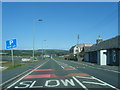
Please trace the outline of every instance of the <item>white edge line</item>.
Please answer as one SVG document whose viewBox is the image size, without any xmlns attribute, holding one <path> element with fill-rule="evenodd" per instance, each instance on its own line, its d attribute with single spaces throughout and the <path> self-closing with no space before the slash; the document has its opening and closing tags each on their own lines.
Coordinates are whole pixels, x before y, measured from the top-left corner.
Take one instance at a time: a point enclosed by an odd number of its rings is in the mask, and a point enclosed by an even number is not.
<svg viewBox="0 0 120 90">
<path fill-rule="evenodd" d="M 112 70 L 100 68 L 95 68 L 98 69 L 109 71 L 117 73 L 120 73 L 120 72 Z M 88 66 L 94 68 L 96 67 Z"/>
<path fill-rule="evenodd" d="M 116 71 L 107 69 L 97 68 L 100 69 L 113 72 L 118 73 L 120 73 L 119 71 Z"/>
<path fill-rule="evenodd" d="M 30 72 L 25 75 L 17 81 L 6 88 L 9 88 L 16 84 L 17 83 L 25 77 L 31 73 L 35 70 L 43 65 L 49 61 L 48 59 L 48 61 L 42 64 L 34 69 Z"/>
<path fill-rule="evenodd" d="M 76 82 L 86 90 L 87 90 L 89 89 L 85 86 L 78 80 L 74 77 L 72 77 Z"/>
<path fill-rule="evenodd" d="M 14 79 L 27 72 L 32 69 L 29 69 L 27 70 L 13 78 L 10 79 L 6 81 L 1 84 L 0 85 L 1 86 L 10 81 Z"/>
<path fill-rule="evenodd" d="M 84 64 L 81 65 L 85 65 L 84 66 L 92 67 L 92 68 L 104 70 L 113 72 L 118 73 L 120 73 L 119 71 L 109 70 L 110 69 L 99 68 L 91 66 Z M 81 64 L 81 63 L 74 62 L 74 63 L 79 64 Z"/>
</svg>

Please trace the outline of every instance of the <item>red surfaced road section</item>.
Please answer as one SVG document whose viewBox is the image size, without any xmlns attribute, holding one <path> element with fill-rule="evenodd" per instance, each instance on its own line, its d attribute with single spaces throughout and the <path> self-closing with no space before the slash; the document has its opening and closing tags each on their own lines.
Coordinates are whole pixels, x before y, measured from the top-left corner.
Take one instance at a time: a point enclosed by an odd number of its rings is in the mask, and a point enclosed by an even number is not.
<svg viewBox="0 0 120 90">
<path fill-rule="evenodd" d="M 70 74 L 63 76 L 65 77 L 78 76 L 90 77 L 90 75 L 83 73 L 70 73 Z"/>
<path fill-rule="evenodd" d="M 43 74 L 41 75 L 29 75 L 25 77 L 24 78 L 24 79 L 28 79 L 37 78 L 47 78 L 54 77 L 58 77 L 54 74 Z"/>
<path fill-rule="evenodd" d="M 34 70 L 37 71 L 55 71 L 52 69 L 36 69 L 38 70 Z"/>
</svg>

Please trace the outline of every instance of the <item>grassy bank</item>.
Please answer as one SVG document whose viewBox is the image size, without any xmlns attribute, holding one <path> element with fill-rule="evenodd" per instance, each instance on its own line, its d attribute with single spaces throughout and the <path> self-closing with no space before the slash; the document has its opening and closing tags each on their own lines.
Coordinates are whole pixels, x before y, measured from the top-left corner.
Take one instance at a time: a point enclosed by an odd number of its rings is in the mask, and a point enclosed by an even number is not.
<svg viewBox="0 0 120 90">
<path fill-rule="evenodd" d="M 8 67 L 8 68 L 4 70 L 7 70 L 14 69 L 19 67 L 29 65 L 37 62 L 40 61 L 40 60 L 32 62 L 30 61 L 31 62 L 19 63 L 15 63 L 13 67 L 11 62 L 4 63 L 2 66 L 4 67 Z"/>
</svg>

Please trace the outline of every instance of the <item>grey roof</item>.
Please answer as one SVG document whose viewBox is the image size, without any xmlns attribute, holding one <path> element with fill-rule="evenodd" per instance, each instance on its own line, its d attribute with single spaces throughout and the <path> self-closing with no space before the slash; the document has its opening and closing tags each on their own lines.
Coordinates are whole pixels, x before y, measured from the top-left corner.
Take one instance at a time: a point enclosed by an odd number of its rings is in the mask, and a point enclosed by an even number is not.
<svg viewBox="0 0 120 90">
<path fill-rule="evenodd" d="M 94 44 L 78 44 L 75 46 L 80 47 L 89 47 L 93 45 Z"/>
<path fill-rule="evenodd" d="M 69 51 L 72 53 L 75 46 L 72 46 Z"/>
<path fill-rule="evenodd" d="M 86 49 L 92 46 L 94 44 L 78 44 L 73 46 L 72 46 L 69 51 L 72 53 L 75 46 L 76 47 L 84 48 L 85 52 L 86 50 Z"/>
<path fill-rule="evenodd" d="M 95 44 L 91 46 L 91 47 L 86 50 L 86 52 L 90 52 L 94 51 L 103 50 L 109 49 L 118 48 L 120 49 L 120 36 L 116 36 L 116 37 L 106 40 L 103 41 L 98 44 Z"/>
</svg>

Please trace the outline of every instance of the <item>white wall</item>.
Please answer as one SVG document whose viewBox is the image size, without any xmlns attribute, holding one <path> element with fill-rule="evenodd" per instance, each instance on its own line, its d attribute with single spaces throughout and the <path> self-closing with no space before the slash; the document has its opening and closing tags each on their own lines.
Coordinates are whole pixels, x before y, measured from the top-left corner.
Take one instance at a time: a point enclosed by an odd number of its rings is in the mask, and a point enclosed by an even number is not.
<svg viewBox="0 0 120 90">
<path fill-rule="evenodd" d="M 106 52 L 108 51 L 106 50 L 100 50 L 100 65 L 106 65 L 107 63 L 107 57 L 105 53 Z"/>
<path fill-rule="evenodd" d="M 30 59 L 28 58 L 22 58 L 22 61 L 30 61 Z"/>
<path fill-rule="evenodd" d="M 74 50 L 73 54 L 77 54 L 76 50 L 78 50 L 78 52 L 80 52 L 80 48 L 78 47 L 79 48 L 75 47 L 74 46 Z"/>
</svg>

